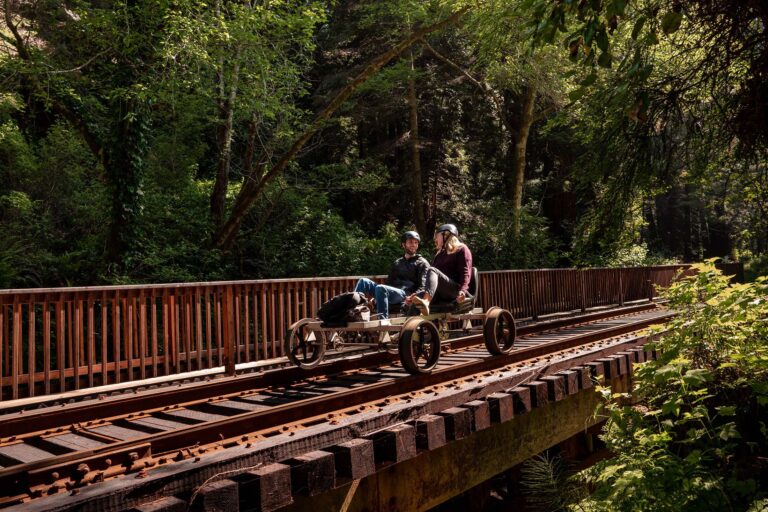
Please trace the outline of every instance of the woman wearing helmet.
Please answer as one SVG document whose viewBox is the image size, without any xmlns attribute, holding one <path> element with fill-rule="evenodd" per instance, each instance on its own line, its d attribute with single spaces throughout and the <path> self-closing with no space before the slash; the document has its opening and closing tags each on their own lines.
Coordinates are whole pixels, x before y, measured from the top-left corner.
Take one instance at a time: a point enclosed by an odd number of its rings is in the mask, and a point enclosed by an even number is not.
<svg viewBox="0 0 768 512">
<path fill-rule="evenodd" d="M 444 224 L 437 228 L 434 235 L 437 252 L 429 269 L 426 276 L 425 292 L 421 296 L 414 294 L 406 298 L 406 303 L 411 303 L 417 306 L 424 315 L 429 314 L 429 305 L 432 301 L 445 302 L 455 301 L 459 304 L 469 296 L 468 290 L 472 274 L 472 255 L 470 250 L 458 237 L 458 228 L 453 224 Z"/>
<path fill-rule="evenodd" d="M 420 235 L 415 231 L 405 231 L 401 237 L 401 245 L 404 251 L 404 255 L 396 260 L 393 264 L 385 284 L 378 284 L 371 279 L 363 278 L 358 281 L 356 286 L 355 291 L 375 298 L 377 311 L 379 320 L 389 318 L 389 304 L 402 304 L 407 296 L 414 293 L 423 293 L 425 284 L 426 274 L 429 264 L 426 259 L 417 253 L 420 242 Z"/>
</svg>

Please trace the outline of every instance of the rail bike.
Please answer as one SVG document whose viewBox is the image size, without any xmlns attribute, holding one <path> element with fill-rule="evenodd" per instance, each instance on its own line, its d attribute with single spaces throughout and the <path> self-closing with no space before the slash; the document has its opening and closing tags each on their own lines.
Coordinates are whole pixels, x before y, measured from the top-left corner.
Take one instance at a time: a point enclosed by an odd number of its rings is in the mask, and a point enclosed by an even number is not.
<svg viewBox="0 0 768 512">
<path fill-rule="evenodd" d="M 429 315 L 414 314 L 415 308 L 406 306 L 399 312 L 391 310 L 390 319 L 355 321 L 341 327 L 327 326 L 319 319 L 311 318 L 300 319 L 289 327 L 285 336 L 285 351 L 290 361 L 299 367 L 305 369 L 313 368 L 322 362 L 327 350 L 340 351 L 349 348 L 366 348 L 398 354 L 403 367 L 411 374 L 430 373 L 438 363 L 442 345 L 450 345 L 450 340 L 456 337 L 482 333 L 486 348 L 491 354 L 498 355 L 510 352 L 513 348 L 516 332 L 515 322 L 511 313 L 507 310 L 494 306 L 485 311 L 475 306 L 478 302 L 478 272 L 474 269 L 469 288 L 470 297 L 461 303 L 431 304 Z M 459 328 L 450 328 L 458 324 Z"/>
</svg>

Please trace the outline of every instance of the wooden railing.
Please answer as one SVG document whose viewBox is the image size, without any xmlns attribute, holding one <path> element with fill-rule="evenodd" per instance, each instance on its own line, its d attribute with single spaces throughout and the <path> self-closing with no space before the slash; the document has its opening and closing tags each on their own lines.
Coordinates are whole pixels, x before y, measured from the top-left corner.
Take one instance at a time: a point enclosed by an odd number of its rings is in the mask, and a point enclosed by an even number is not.
<svg viewBox="0 0 768 512">
<path fill-rule="evenodd" d="M 223 366 L 232 373 L 236 363 L 267 359 L 283 355 L 282 340 L 288 325 L 301 318 L 313 316 L 320 304 L 336 294 L 353 289 L 358 277 L 334 277 L 178 284 L 6 290 L 0 291 L 0 366 L 3 400 L 13 399 Z M 556 312 L 580 310 L 654 297 L 654 286 L 667 286 L 678 271 L 685 265 L 612 269 L 558 269 L 480 272 L 480 305 L 485 308 L 496 305 L 509 309 L 516 318 L 536 317 Z"/>
</svg>

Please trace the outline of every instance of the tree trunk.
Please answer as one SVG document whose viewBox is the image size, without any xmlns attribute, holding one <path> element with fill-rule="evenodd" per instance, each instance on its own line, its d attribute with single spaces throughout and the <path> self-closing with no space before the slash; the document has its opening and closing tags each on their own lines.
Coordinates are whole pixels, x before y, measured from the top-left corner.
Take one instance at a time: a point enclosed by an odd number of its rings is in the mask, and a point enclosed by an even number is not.
<svg viewBox="0 0 768 512">
<path fill-rule="evenodd" d="M 409 89 L 408 97 L 409 111 L 410 137 L 411 156 L 412 166 L 410 178 L 412 207 L 416 225 L 417 231 L 423 235 L 426 234 L 426 224 L 425 220 L 422 183 L 422 173 L 420 159 L 420 142 L 418 126 L 418 105 L 417 101 L 415 79 L 413 74 L 415 70 L 413 53 L 411 50 L 410 54 L 411 74 L 408 81 Z"/>
<path fill-rule="evenodd" d="M 376 58 L 371 62 L 349 83 L 336 95 L 329 105 L 318 114 L 306 130 L 300 134 L 293 144 L 288 150 L 264 175 L 257 179 L 253 176 L 245 176 L 245 180 L 236 200 L 229 217 L 218 230 L 214 238 L 215 247 L 227 249 L 232 245 L 247 212 L 269 183 L 282 173 L 291 161 L 301 149 L 322 126 L 329 117 L 345 102 L 352 93 L 385 65 L 404 51 L 421 38 L 430 33 L 457 22 L 471 7 L 467 6 L 434 24 L 420 28 L 389 50 Z M 256 166 L 254 173 L 262 171 L 261 166 Z"/>
<path fill-rule="evenodd" d="M 211 196 L 211 213 L 215 226 L 219 228 L 223 221 L 225 212 L 226 191 L 228 187 L 233 129 L 234 104 L 236 99 L 239 74 L 239 61 L 240 51 L 238 47 L 235 57 L 231 80 L 232 84 L 227 94 L 226 90 L 225 65 L 222 58 L 220 63 L 219 80 L 219 88 L 220 94 L 218 108 L 217 144 L 219 152 L 214 186 Z"/>
<path fill-rule="evenodd" d="M 248 134 L 243 161 L 244 175 L 251 175 L 254 165 L 254 160 L 258 127 L 258 120 L 257 115 L 253 112 L 249 125 Z"/>
<path fill-rule="evenodd" d="M 106 152 L 103 161 L 111 193 L 112 213 L 107 242 L 106 254 L 108 261 L 121 267 L 125 253 L 134 244 L 136 232 L 136 222 L 142 209 L 141 198 L 146 155 L 148 147 L 147 137 L 150 127 L 150 121 L 148 109 L 130 102 L 115 106 L 119 119 L 115 132 L 116 143 L 112 144 Z"/>
<path fill-rule="evenodd" d="M 536 96 L 536 91 L 534 86 L 528 85 L 525 92 L 524 102 L 522 106 L 519 129 L 513 145 L 513 176 L 512 183 L 513 187 L 512 191 L 513 225 L 513 237 L 519 238 L 521 230 L 521 218 L 522 200 L 525 180 L 526 152 L 529 133 L 534 120 L 533 114 Z"/>
</svg>

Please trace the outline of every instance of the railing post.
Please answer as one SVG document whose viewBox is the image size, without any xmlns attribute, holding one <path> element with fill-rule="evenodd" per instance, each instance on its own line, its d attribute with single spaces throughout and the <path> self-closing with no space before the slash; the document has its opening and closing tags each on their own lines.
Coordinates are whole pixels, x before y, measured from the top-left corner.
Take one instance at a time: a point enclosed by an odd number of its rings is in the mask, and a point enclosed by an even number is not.
<svg viewBox="0 0 768 512">
<path fill-rule="evenodd" d="M 310 307 L 308 313 L 308 317 L 314 318 L 319 307 L 319 291 L 316 284 L 313 282 L 310 294 Z"/>
<path fill-rule="evenodd" d="M 235 330 L 234 309 L 234 301 L 232 285 L 228 285 L 225 289 L 225 295 L 223 303 L 223 309 L 222 313 L 223 319 L 223 331 L 225 349 L 224 360 L 225 374 L 231 376 L 235 374 L 235 363 L 234 334 Z"/>
<path fill-rule="evenodd" d="M 581 297 L 581 311 L 583 314 L 586 310 L 586 301 L 585 278 L 585 270 L 579 270 L 580 279 Z"/>
<path fill-rule="evenodd" d="M 28 336 L 27 365 L 28 387 L 27 392 L 30 397 L 34 396 L 35 392 L 35 378 L 36 356 L 36 337 L 35 333 L 36 329 L 35 314 L 35 303 L 31 296 L 30 297 L 28 308 L 28 316 L 27 320 L 28 326 Z"/>
<path fill-rule="evenodd" d="M 19 399 L 19 375 L 22 371 L 22 364 L 21 360 L 22 354 L 21 338 L 22 330 L 22 321 L 21 306 L 18 295 L 14 297 L 13 307 L 12 342 L 12 351 L 11 349 L 12 362 L 11 366 L 12 372 L 12 399 Z"/>
<path fill-rule="evenodd" d="M 654 294 L 654 284 L 652 278 L 652 274 L 650 270 L 646 270 L 648 276 L 647 280 L 648 286 L 648 298 L 649 302 L 653 302 Z"/>
<path fill-rule="evenodd" d="M 619 306 L 622 307 L 624 306 L 624 297 L 623 282 L 622 277 L 623 271 L 622 267 L 617 270 L 619 276 L 618 280 L 619 288 Z"/>
<path fill-rule="evenodd" d="M 5 314 L 6 306 L 4 302 L 0 300 L 0 403 L 5 399 L 5 390 L 2 384 L 2 377 L 6 374 L 3 370 L 4 359 L 4 355 L 8 341 L 10 341 L 6 338 L 5 321 Z"/>
</svg>

